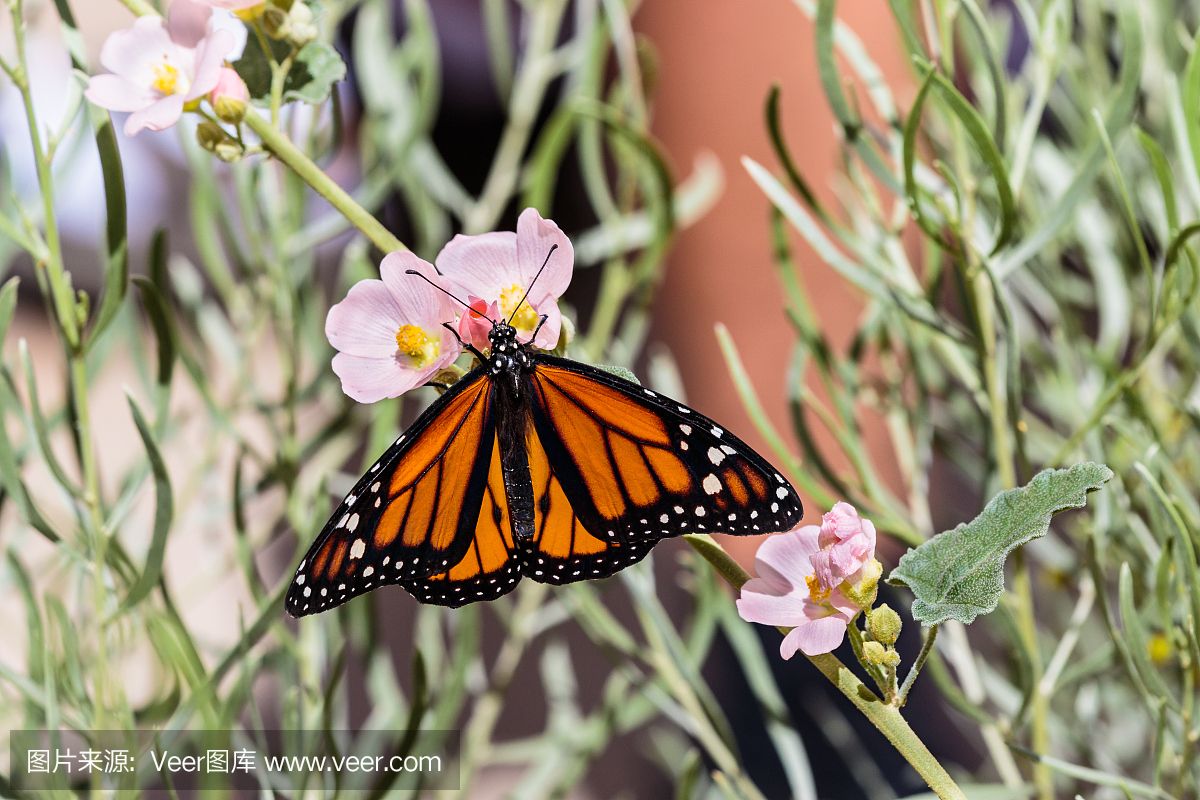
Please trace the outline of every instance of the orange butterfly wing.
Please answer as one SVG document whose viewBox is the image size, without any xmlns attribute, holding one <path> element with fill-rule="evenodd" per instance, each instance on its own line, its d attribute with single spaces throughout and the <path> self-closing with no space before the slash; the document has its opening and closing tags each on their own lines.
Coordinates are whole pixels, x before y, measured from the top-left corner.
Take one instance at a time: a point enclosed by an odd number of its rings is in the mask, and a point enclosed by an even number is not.
<svg viewBox="0 0 1200 800">
<path fill-rule="evenodd" d="M 474 533 L 463 556 L 449 569 L 420 580 L 405 581 L 401 585 L 421 602 L 455 607 L 471 602 L 494 599 L 512 590 L 520 578 L 520 559 L 513 539 L 497 438 L 493 435 L 488 479 Z"/>
<path fill-rule="evenodd" d="M 284 604 L 293 617 L 323 611 L 380 585 L 418 580 L 459 562 L 474 545 L 477 521 L 489 483 L 493 448 L 485 445 L 495 441 L 496 424 L 491 384 L 482 370 L 467 376 L 434 402 L 355 485 L 299 564 Z"/>
<path fill-rule="evenodd" d="M 775 469 L 742 441 L 696 411 L 607 372 L 564 359 L 539 354 L 533 376 L 532 421 L 549 464 L 574 514 L 594 539 L 629 546 L 690 532 L 723 533 L 745 535 L 790 530 L 804 513 L 797 493 Z"/>
</svg>

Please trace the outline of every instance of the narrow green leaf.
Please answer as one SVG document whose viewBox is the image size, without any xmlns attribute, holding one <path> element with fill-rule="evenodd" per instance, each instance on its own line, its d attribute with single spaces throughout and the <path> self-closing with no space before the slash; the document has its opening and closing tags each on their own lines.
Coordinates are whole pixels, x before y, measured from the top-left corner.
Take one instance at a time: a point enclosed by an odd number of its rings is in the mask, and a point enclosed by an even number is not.
<svg viewBox="0 0 1200 800">
<path fill-rule="evenodd" d="M 1003 492 L 995 496 L 976 519 L 936 536 L 904 555 L 888 578 L 889 583 L 907 586 L 916 596 L 912 609 L 913 618 L 926 625 L 940 624 L 952 618 L 967 625 L 978 616 L 995 610 L 1003 589 L 1003 571 L 1006 558 L 1015 548 L 1047 533 L 1053 515 L 1062 510 L 1085 506 L 1087 493 L 1100 488 L 1113 474 L 1106 465 L 1087 462 L 1065 469 L 1042 471 L 1025 486 Z"/>
<path fill-rule="evenodd" d="M 927 64 L 920 64 L 919 68 L 926 71 L 926 77 L 909 113 L 904 132 L 904 154 L 905 188 L 915 219 L 931 237 L 945 241 L 935 222 L 926 217 L 921 207 L 919 188 L 915 177 L 916 139 L 919 129 L 920 111 L 931 89 L 936 88 L 947 107 L 959 120 L 975 145 L 975 150 L 990 171 L 996 185 L 999 208 L 999 228 L 989 253 L 994 254 L 1004 247 L 1013 235 L 1016 219 L 1015 203 L 1007 170 L 1002 156 L 986 122 L 948 79 Z"/>
<path fill-rule="evenodd" d="M 20 278 L 14 275 L 0 287 L 0 345 L 4 342 L 15 311 Z"/>
<path fill-rule="evenodd" d="M 1150 691 L 1174 708 L 1179 708 L 1178 703 L 1157 670 L 1150 661 L 1149 654 L 1148 636 L 1134 603 L 1132 573 L 1129 565 L 1126 561 L 1121 567 L 1119 577 L 1119 601 L 1120 617 L 1134 667 L 1140 675 L 1143 682 Z"/>
<path fill-rule="evenodd" d="M 153 533 L 144 568 L 124 600 L 122 610 L 127 610 L 143 600 L 158 583 L 161 577 L 164 553 L 173 514 L 173 495 L 165 464 L 145 418 L 133 398 L 129 396 L 128 401 L 134 421 L 146 449 L 154 479 L 156 498 Z"/>
<path fill-rule="evenodd" d="M 124 173 L 116 136 L 110 116 L 105 110 L 89 105 L 89 116 L 93 126 L 102 172 L 107 222 L 106 231 L 107 250 L 103 289 L 100 305 L 88 334 L 87 345 L 91 346 L 107 328 L 118 311 L 127 294 L 129 281 L 127 211 Z"/>
<path fill-rule="evenodd" d="M 133 282 L 142 294 L 143 305 L 155 335 L 158 356 L 157 383 L 164 387 L 170 384 L 174 365 L 176 360 L 176 350 L 166 302 L 159 288 L 152 283 L 150 279 L 143 276 L 134 276 Z"/>
</svg>

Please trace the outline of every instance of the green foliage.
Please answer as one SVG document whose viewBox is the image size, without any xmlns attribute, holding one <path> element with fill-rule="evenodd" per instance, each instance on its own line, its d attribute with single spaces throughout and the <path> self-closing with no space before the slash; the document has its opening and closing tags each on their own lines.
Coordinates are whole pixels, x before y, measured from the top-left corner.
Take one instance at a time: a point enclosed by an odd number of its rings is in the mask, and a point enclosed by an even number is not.
<svg viewBox="0 0 1200 800">
<path fill-rule="evenodd" d="M 291 68 L 282 86 L 283 101 L 300 101 L 318 105 L 328 99 L 334 85 L 346 77 L 346 65 L 338 52 L 329 44 L 316 39 L 293 53 L 292 45 L 280 40 L 268 40 L 275 62 L 289 61 Z M 272 95 L 273 75 L 272 63 L 258 38 L 249 36 L 242 56 L 233 66 L 246 83 L 252 99 L 266 103 Z"/>
<path fill-rule="evenodd" d="M 905 554 L 887 579 L 889 583 L 908 587 L 916 597 L 912 607 L 913 618 L 926 625 L 937 625 L 951 619 L 966 624 L 997 609 L 1004 587 L 1004 567 L 1008 556 L 1017 548 L 1047 533 L 1053 516 L 1063 510 L 1084 507 L 1088 493 L 1101 488 L 1113 475 L 1107 466 L 1093 463 L 1083 463 L 1066 469 L 1046 470 L 1037 475 L 1025 486 L 1005 491 L 992 498 L 982 512 L 971 521 L 935 536 Z"/>
</svg>

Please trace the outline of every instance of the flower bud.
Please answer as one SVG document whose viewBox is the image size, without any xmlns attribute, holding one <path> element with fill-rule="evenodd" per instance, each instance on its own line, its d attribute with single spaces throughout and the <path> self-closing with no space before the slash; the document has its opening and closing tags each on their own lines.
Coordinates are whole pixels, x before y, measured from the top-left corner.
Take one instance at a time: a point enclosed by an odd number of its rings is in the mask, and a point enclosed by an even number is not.
<svg viewBox="0 0 1200 800">
<path fill-rule="evenodd" d="M 244 154 L 244 148 L 242 144 L 232 137 L 219 125 L 209 120 L 204 120 L 197 128 L 197 139 L 201 147 L 217 156 L 221 160 L 228 163 L 238 161 Z"/>
<path fill-rule="evenodd" d="M 882 564 L 876 559 L 872 559 L 863 565 L 857 576 L 853 576 L 842 585 L 842 591 L 848 599 L 861 609 L 868 609 L 872 607 L 877 596 L 878 583 L 882 573 Z M 857 577 L 857 582 L 851 583 L 852 577 Z"/>
<path fill-rule="evenodd" d="M 317 26 L 313 24 L 312 9 L 301 2 L 293 2 L 292 11 L 288 11 L 288 24 L 287 41 L 295 47 L 300 48 L 317 37 Z"/>
<path fill-rule="evenodd" d="M 264 8 L 260 17 L 260 23 L 267 36 L 273 39 L 283 39 L 289 36 L 291 23 L 288 12 L 274 6 Z"/>
<path fill-rule="evenodd" d="M 899 656 L 894 649 L 889 648 L 878 642 L 874 641 L 868 641 L 863 644 L 863 657 L 866 662 L 873 665 L 894 667 L 899 664 Z"/>
<path fill-rule="evenodd" d="M 867 631 L 873 640 L 887 646 L 895 645 L 901 630 L 902 621 L 898 613 L 885 604 L 868 611 L 866 618 Z"/>
<path fill-rule="evenodd" d="M 226 131 L 217 124 L 209 120 L 201 121 L 197 128 L 196 133 L 197 140 L 202 148 L 210 152 L 215 152 L 217 146 L 229 137 Z"/>
<path fill-rule="evenodd" d="M 220 72 L 217 83 L 208 97 L 217 117 L 223 121 L 233 124 L 240 123 L 244 117 L 249 97 L 248 87 L 236 71 L 228 67 L 223 67 Z"/>
</svg>

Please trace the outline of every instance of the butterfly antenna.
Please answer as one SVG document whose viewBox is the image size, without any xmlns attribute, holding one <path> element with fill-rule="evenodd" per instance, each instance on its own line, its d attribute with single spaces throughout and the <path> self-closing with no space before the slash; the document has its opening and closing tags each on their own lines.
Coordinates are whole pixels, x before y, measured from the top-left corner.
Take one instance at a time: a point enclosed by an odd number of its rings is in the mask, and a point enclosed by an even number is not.
<svg viewBox="0 0 1200 800">
<path fill-rule="evenodd" d="M 517 312 L 525 302 L 534 285 L 546 267 L 554 251 L 558 248 L 558 244 L 552 244 L 543 264 L 539 269 L 520 301 L 514 308 L 512 313 L 506 323 L 511 325 L 512 320 Z"/>
<path fill-rule="evenodd" d="M 436 289 L 440 291 L 466 307 L 469 311 L 485 319 L 495 325 L 497 322 L 481 312 L 474 309 L 467 303 L 452 293 L 437 284 L 420 272 L 412 269 L 407 269 L 405 274 L 414 275 L 424 280 Z"/>
</svg>

